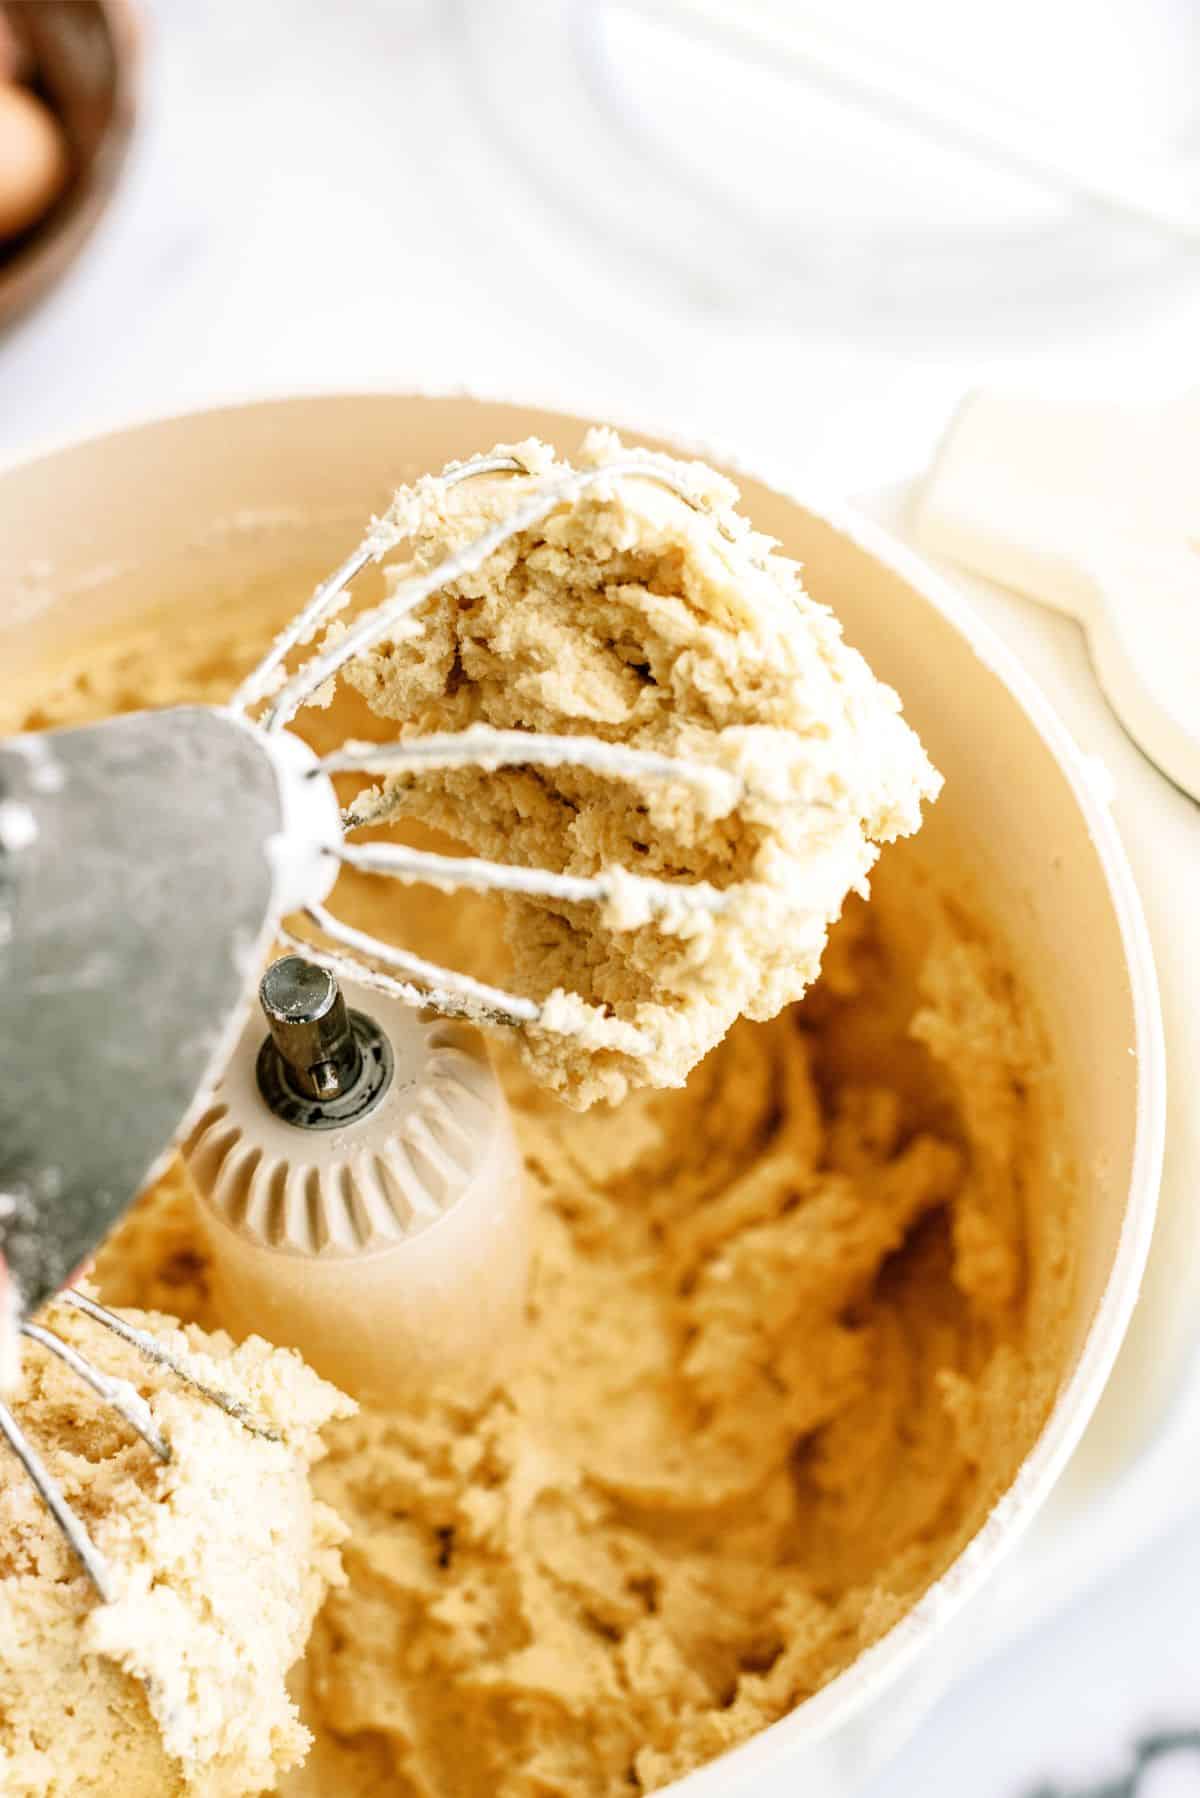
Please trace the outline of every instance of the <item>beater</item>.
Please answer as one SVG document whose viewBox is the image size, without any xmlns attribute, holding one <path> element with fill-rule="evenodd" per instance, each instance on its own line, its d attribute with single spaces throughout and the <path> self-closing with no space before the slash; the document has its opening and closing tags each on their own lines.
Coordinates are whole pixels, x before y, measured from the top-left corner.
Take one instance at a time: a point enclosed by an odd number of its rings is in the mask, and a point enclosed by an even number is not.
<svg viewBox="0 0 1200 1798">
<path fill-rule="evenodd" d="M 598 483 L 628 476 L 660 483 L 697 511 L 707 507 L 683 466 L 647 452 L 626 452 L 617 460 L 542 482 L 504 518 L 426 573 L 411 578 L 289 674 L 286 662 L 347 603 L 349 585 L 407 534 L 395 504 L 319 587 L 225 708 L 181 707 L 0 742 L 0 985 L 5 995 L 0 1037 L 0 1317 L 6 1317 L 10 1368 L 17 1333 L 58 1355 L 106 1402 L 113 1403 L 157 1455 L 170 1454 L 136 1391 L 105 1376 L 30 1315 L 71 1280 L 180 1137 L 195 1126 L 237 1038 L 246 1003 L 271 943 L 281 936 L 313 963 L 409 1007 L 489 1026 L 574 1029 L 552 1006 L 487 984 L 372 937 L 336 917 L 324 904 L 342 865 L 449 890 L 467 886 L 597 904 L 613 896 L 614 876 L 583 878 L 478 858 L 445 856 L 381 843 L 348 845 L 343 834 L 373 820 L 369 806 L 339 811 L 331 776 L 351 769 L 374 774 L 462 766 L 579 765 L 611 779 L 677 782 L 701 793 L 714 818 L 735 810 L 743 785 L 729 770 L 588 738 L 475 728 L 384 745 L 350 743 L 320 758 L 286 727 L 348 662 L 384 638 L 442 586 L 479 569 L 500 546 Z M 0 1404 L 0 1425 L 102 1595 L 107 1589 L 103 1564 L 9 1409 Z M 721 912 L 732 892 L 618 872 L 624 894 L 636 890 L 648 916 L 678 915 L 680 905 Z M 312 1060 L 320 1028 L 291 1056 L 277 1030 L 294 1087 L 320 1101 L 339 1094 L 338 1047 Z M 63 1299 L 188 1379 L 187 1368 L 83 1293 L 66 1291 Z M 518 454 L 497 452 L 449 468 L 446 484 L 485 474 L 534 474 Z M 233 1397 L 203 1388 L 204 1395 L 258 1429 Z M 295 912 L 307 917 L 319 941 L 280 927 Z"/>
</svg>

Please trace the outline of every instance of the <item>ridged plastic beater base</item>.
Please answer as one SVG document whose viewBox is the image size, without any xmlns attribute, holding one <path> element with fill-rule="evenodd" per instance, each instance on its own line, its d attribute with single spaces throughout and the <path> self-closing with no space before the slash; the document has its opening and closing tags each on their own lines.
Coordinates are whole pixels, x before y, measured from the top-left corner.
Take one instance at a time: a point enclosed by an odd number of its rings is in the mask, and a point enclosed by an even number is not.
<svg viewBox="0 0 1200 1798">
<path fill-rule="evenodd" d="M 265 1099 L 259 1071 L 269 1040 L 261 1013 L 251 1017 L 217 1091 L 186 1145 L 185 1158 L 201 1197 L 220 1319 L 236 1336 L 254 1331 L 299 1350 L 316 1370 L 360 1400 L 385 1407 L 449 1378 L 457 1390 L 470 1390 L 494 1377 L 499 1358 L 518 1333 L 528 1270 L 528 1239 L 519 1160 L 503 1094 L 478 1033 L 457 1022 L 416 1013 L 402 1002 L 344 985 L 348 1012 L 369 1018 L 390 1045 L 391 1077 L 366 1114 L 333 1124 L 313 1117 L 321 1102 L 295 1107 L 308 1118 L 279 1115 Z"/>
</svg>

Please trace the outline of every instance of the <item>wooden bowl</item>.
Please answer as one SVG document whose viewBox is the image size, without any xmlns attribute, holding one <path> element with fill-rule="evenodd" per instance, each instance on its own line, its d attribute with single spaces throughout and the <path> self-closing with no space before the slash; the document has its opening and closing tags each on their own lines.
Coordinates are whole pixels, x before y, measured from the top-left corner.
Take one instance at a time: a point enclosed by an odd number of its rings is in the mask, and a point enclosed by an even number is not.
<svg viewBox="0 0 1200 1798">
<path fill-rule="evenodd" d="M 73 262 L 106 207 L 115 188 L 132 134 L 138 58 L 136 20 L 130 0 L 22 0 L 16 4 L 0 0 L 0 7 L 33 66 L 32 84 L 58 117 L 68 141 L 72 169 L 62 194 L 41 220 L 19 238 L 0 246 L 0 329 L 34 304 Z"/>
</svg>

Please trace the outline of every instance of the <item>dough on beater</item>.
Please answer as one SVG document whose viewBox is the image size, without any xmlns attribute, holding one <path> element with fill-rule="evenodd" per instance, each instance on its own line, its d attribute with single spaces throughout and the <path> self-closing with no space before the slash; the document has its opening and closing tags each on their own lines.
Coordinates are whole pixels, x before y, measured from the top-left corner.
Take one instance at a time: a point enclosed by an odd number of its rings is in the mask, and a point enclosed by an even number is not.
<svg viewBox="0 0 1200 1798">
<path fill-rule="evenodd" d="M 805 594 L 798 569 L 736 511 L 737 489 L 705 466 L 638 451 L 638 465 L 685 482 L 692 504 L 638 473 L 598 482 L 433 597 L 405 626 L 349 667 L 346 676 L 377 714 L 401 721 L 404 734 L 489 727 L 581 735 L 712 765 L 737 777 L 739 798 L 697 792 L 677 782 L 617 780 L 575 767 L 497 767 L 390 776 L 365 802 L 374 817 L 409 816 L 438 827 L 484 856 L 576 875 L 620 871 L 735 890 L 731 907 L 719 916 L 691 907 L 649 918 L 634 884 L 621 879 L 603 907 L 506 895 L 513 987 L 544 1002 L 547 1025 L 524 1031 L 524 1050 L 537 1078 L 577 1107 L 620 1099 L 635 1085 L 677 1086 L 738 1017 L 770 1019 L 816 979 L 829 928 L 851 890 L 863 892 L 880 844 L 914 832 L 940 783 L 895 696 L 844 641 L 834 614 Z M 429 476 L 397 495 L 389 519 L 409 544 L 407 561 L 388 572 L 394 584 L 427 569 L 506 514 L 538 484 L 570 473 L 543 443 L 506 448 L 530 473 L 477 476 L 455 484 Z M 587 436 L 580 465 L 602 466 L 628 453 L 610 431 Z"/>
<path fill-rule="evenodd" d="M 319 1429 L 354 1407 L 292 1354 L 253 1338 L 239 1347 L 156 1314 L 123 1314 L 186 1353 L 200 1377 L 240 1398 L 281 1440 L 260 1437 L 95 1325 L 59 1305 L 47 1321 L 106 1371 L 126 1377 L 141 1389 L 173 1453 L 165 1465 L 57 1360 L 29 1344 L 16 1414 L 108 1563 L 116 1597 L 102 1605 L 25 1476 L 7 1460 L 0 1481 L 0 1792 L 11 1798 L 233 1798 L 274 1788 L 280 1773 L 302 1760 L 310 1739 L 284 1686 L 328 1589 L 341 1582 L 339 1520 L 310 1490 L 311 1465 L 322 1452 Z"/>
</svg>

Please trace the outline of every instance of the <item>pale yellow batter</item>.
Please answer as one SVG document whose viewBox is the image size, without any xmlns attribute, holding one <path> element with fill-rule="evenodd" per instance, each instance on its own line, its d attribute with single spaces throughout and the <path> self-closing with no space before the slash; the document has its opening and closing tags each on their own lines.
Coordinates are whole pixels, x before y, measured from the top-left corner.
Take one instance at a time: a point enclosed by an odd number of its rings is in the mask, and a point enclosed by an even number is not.
<svg viewBox="0 0 1200 1798">
<path fill-rule="evenodd" d="M 795 1707 L 890 1627 L 972 1536 L 1031 1445 L 1057 1390 L 1073 1267 L 1071 1190 L 1057 1173 L 1053 1083 L 1028 999 L 960 879 L 952 902 L 922 871 L 916 848 L 886 851 L 868 907 L 853 899 L 808 998 L 768 1023 L 739 1023 L 678 1090 L 647 1091 L 580 1116 L 545 1093 L 511 1052 L 502 1059 L 536 1207 L 535 1265 L 522 1367 L 505 1388 L 470 1404 L 446 1390 L 398 1415 L 368 1414 L 328 1425 L 314 1488 L 342 1516 L 347 1583 L 324 1602 L 304 1665 L 302 1710 L 317 1739 L 306 1767 L 284 1775 L 278 1790 L 299 1798 L 620 1798 L 659 1787 Z M 276 621 L 241 612 L 127 643 L 46 683 L 37 706 L 5 724 L 73 721 L 154 698 L 215 699 L 228 692 Z M 214 1323 L 191 1194 L 177 1168 L 128 1220 L 96 1270 L 104 1296 Z M 489 900 L 436 901 L 360 877 L 339 888 L 338 909 L 449 961 L 496 940 Z M 315 724 L 324 741 L 373 728 L 348 695 Z"/>
</svg>

